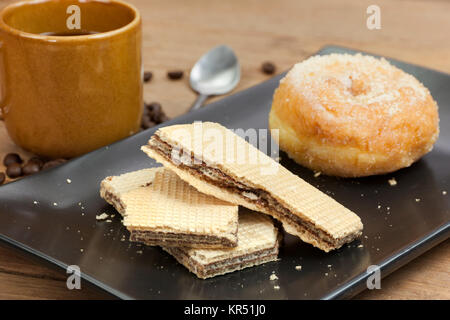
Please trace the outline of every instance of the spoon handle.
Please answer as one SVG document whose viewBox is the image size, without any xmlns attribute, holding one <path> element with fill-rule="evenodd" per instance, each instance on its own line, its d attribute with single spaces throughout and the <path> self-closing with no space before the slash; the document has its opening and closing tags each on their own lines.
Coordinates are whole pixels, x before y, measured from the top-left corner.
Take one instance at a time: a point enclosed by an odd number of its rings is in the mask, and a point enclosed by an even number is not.
<svg viewBox="0 0 450 320">
<path fill-rule="evenodd" d="M 196 100 L 191 107 L 189 111 L 197 110 L 197 109 L 201 108 L 204 103 L 208 97 L 208 95 L 199 94 Z"/>
</svg>

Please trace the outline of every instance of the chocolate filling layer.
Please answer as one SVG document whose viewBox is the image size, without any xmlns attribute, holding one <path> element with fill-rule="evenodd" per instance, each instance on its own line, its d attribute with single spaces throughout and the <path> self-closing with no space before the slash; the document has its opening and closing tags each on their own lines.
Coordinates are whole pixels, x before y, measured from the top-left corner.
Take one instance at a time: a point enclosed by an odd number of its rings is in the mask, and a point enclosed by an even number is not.
<svg viewBox="0 0 450 320">
<path fill-rule="evenodd" d="M 115 206 L 117 211 L 118 211 L 123 214 L 124 214 L 125 210 L 125 207 L 120 199 L 115 195 L 109 191 L 106 191 L 105 194 L 105 200 L 109 203 Z"/>
<path fill-rule="evenodd" d="M 250 187 L 234 179 L 218 169 L 210 167 L 203 161 L 195 158 L 192 153 L 189 165 L 182 163 L 174 164 L 171 158 L 173 147 L 161 139 L 158 135 L 154 135 L 151 140 L 149 146 L 151 148 L 170 162 L 198 177 L 207 182 L 221 188 L 225 188 L 234 193 L 239 195 L 247 201 L 251 202 L 260 207 L 266 208 L 273 212 L 277 213 L 280 217 L 274 217 L 282 220 L 284 219 L 297 228 L 301 232 L 306 232 L 319 243 L 321 243 L 331 248 L 336 248 L 347 242 L 351 241 L 356 237 L 353 234 L 340 239 L 335 239 L 325 231 L 318 228 L 310 222 L 302 220 L 300 217 L 291 213 L 288 209 L 283 206 L 265 190 Z"/>
<path fill-rule="evenodd" d="M 139 242 L 145 242 L 152 243 L 159 242 L 160 245 L 164 245 L 165 241 L 168 244 L 176 244 L 183 245 L 195 243 L 196 244 L 215 245 L 219 245 L 224 247 L 228 247 L 232 248 L 237 246 L 237 240 L 234 242 L 227 238 L 223 237 L 206 235 L 186 234 L 178 234 L 167 232 L 155 232 L 151 231 L 131 230 L 130 241 Z"/>
</svg>

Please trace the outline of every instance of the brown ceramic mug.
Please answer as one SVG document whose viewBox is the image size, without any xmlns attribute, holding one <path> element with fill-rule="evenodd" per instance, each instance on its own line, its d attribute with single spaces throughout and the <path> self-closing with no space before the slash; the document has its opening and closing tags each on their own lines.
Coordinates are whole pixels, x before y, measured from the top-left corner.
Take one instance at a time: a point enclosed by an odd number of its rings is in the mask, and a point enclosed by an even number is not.
<svg viewBox="0 0 450 320">
<path fill-rule="evenodd" d="M 7 130 L 15 143 L 34 153 L 50 157 L 74 157 L 134 134 L 139 130 L 143 105 L 141 54 L 141 19 L 137 10 L 129 4 L 115 0 L 40 0 L 15 3 L 3 9 L 0 14 L 0 81 L 1 88 L 0 105 Z M 74 5 L 78 7 L 79 11 L 67 9 Z"/>
</svg>

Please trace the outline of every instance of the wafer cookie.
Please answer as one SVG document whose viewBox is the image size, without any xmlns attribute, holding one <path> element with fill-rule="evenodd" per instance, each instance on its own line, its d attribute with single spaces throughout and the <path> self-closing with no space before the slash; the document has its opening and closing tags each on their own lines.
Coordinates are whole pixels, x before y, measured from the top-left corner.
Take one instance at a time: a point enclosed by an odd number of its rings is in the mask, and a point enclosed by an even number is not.
<svg viewBox="0 0 450 320">
<path fill-rule="evenodd" d="M 279 244 L 279 234 L 271 218 L 254 212 L 244 212 L 239 214 L 238 246 L 230 249 L 202 249 L 167 247 L 162 248 L 176 258 L 175 259 L 198 277 L 203 279 L 212 277 L 277 260 Z"/>
<path fill-rule="evenodd" d="M 130 240 L 140 242 L 149 245 L 180 246 L 186 246 L 198 248 L 227 248 L 237 246 L 238 212 L 238 206 L 201 193 L 182 180 L 174 173 L 166 169 L 155 173 L 154 182 L 150 186 L 137 188 L 123 195 L 121 199 L 125 205 L 125 217 L 123 223 L 131 233 Z"/>
<path fill-rule="evenodd" d="M 158 130 L 151 138 L 148 145 L 141 147 L 145 153 L 176 173 L 180 177 L 200 191 L 226 201 L 268 214 L 281 221 L 286 231 L 327 252 L 340 247 L 344 244 L 352 241 L 361 234 L 363 226 L 359 217 L 354 213 L 303 180 L 226 128 L 216 123 L 207 122 L 165 127 Z M 260 169 L 265 166 L 278 169 L 264 172 Z"/>
<path fill-rule="evenodd" d="M 124 216 L 125 210 L 125 205 L 121 199 L 121 196 L 132 190 L 142 186 L 148 186 L 153 182 L 156 172 L 164 170 L 162 166 L 157 168 L 149 168 L 127 173 L 117 176 L 110 176 L 105 178 L 100 185 L 100 195 L 105 201 L 114 206 L 117 211 Z"/>
</svg>

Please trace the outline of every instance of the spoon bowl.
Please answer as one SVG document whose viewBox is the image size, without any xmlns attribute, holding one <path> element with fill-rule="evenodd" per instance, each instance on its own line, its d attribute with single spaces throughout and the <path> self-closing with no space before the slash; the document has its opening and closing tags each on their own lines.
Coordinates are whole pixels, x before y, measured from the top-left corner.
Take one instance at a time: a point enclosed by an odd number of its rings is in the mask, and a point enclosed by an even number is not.
<svg viewBox="0 0 450 320">
<path fill-rule="evenodd" d="M 226 45 L 221 45 L 212 49 L 200 58 L 191 70 L 190 77 L 190 84 L 193 90 L 199 93 L 197 100 L 191 108 L 193 110 L 200 108 L 209 96 L 215 95 L 219 95 L 227 93 L 234 89 L 240 80 L 240 65 L 236 56 L 232 49 Z"/>
</svg>

